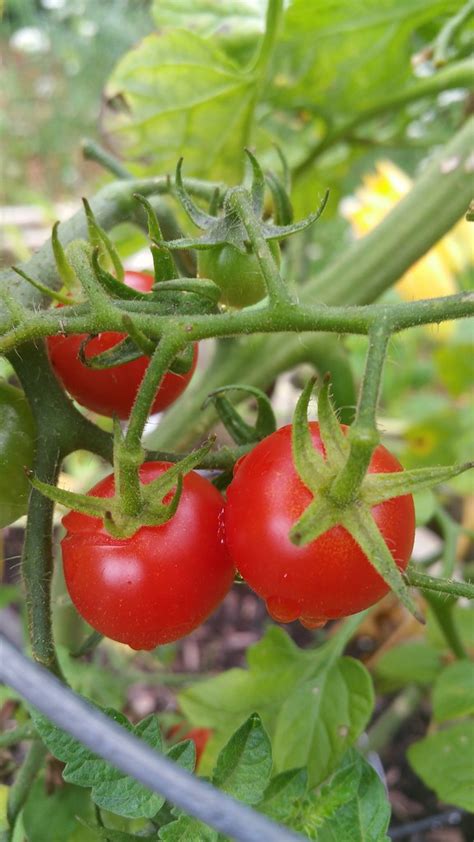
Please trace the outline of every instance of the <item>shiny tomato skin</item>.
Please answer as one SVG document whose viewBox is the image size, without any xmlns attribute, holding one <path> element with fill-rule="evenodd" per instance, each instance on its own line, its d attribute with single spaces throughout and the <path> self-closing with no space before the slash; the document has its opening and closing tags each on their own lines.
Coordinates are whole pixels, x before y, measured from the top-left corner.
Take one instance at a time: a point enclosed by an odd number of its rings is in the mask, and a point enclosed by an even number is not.
<svg viewBox="0 0 474 842">
<path fill-rule="evenodd" d="M 334 527 L 306 546 L 298 547 L 291 543 L 287 533 L 312 500 L 312 495 L 297 475 L 293 462 L 291 443 L 291 425 L 287 425 L 263 440 L 245 457 L 239 461 L 233 480 L 228 488 L 225 519 L 226 541 L 234 564 L 249 586 L 266 601 L 268 612 L 279 622 L 290 622 L 297 619 L 310 629 L 324 625 L 326 621 L 359 612 L 380 600 L 390 590 L 350 534 L 341 526 Z M 373 508 L 372 514 L 399 567 L 405 569 L 410 558 L 414 540 L 415 520 L 413 499 L 410 494 L 381 503 Z M 374 452 L 369 469 L 372 474 L 404 470 L 387 448 L 380 445 Z M 324 454 L 318 423 L 312 422 L 310 426 L 314 446 Z"/>
<path fill-rule="evenodd" d="M 58 377 L 65 388 L 74 399 L 83 406 L 102 415 L 111 417 L 115 415 L 125 420 L 129 415 L 138 389 L 150 360 L 144 356 L 120 366 L 101 370 L 94 370 L 84 365 L 78 357 L 80 348 L 87 334 L 77 334 L 67 336 L 53 335 L 46 340 L 51 363 Z M 157 392 L 152 408 L 152 414 L 163 410 L 177 399 L 184 390 L 192 377 L 197 362 L 198 350 L 195 344 L 193 362 L 188 372 L 181 374 L 167 372 Z M 125 334 L 110 331 L 101 333 L 89 342 L 86 349 L 86 356 L 94 356 L 111 348 L 124 338 Z M 141 292 L 149 292 L 154 282 L 153 276 L 143 273 L 127 271 L 125 275 L 125 284 Z"/>
<path fill-rule="evenodd" d="M 195 472 L 191 472 L 184 477 L 182 495 L 175 515 L 162 526 L 142 527 L 129 539 L 115 539 L 106 532 L 100 519 L 72 511 L 62 519 L 67 533 L 61 544 L 65 579 L 69 594 L 79 614 L 95 629 L 111 639 L 127 644 L 134 649 L 152 649 L 185 636 L 203 622 L 222 600 L 233 583 L 233 568 L 223 539 L 223 497 L 209 481 Z M 170 464 L 162 462 L 144 463 L 140 470 L 141 480 L 146 484 L 161 475 Z M 113 475 L 109 475 L 88 492 L 91 496 L 112 497 L 114 485 Z"/>
</svg>

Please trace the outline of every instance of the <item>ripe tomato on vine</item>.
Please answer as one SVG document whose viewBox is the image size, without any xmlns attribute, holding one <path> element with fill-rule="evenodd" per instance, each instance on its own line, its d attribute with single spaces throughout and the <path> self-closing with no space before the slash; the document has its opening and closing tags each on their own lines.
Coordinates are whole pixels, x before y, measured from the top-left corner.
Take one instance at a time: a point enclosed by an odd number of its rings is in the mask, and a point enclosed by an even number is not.
<svg viewBox="0 0 474 842">
<path fill-rule="evenodd" d="M 183 637 L 203 622 L 224 598 L 233 581 L 233 567 L 227 551 L 222 532 L 223 498 L 214 486 L 204 477 L 192 471 L 184 476 L 182 492 L 176 513 L 166 522 L 158 526 L 143 526 L 128 539 L 114 538 L 105 530 L 101 519 L 72 510 L 63 520 L 67 533 L 62 542 L 62 551 L 65 579 L 70 596 L 80 615 L 96 630 L 135 649 L 150 649 Z M 146 485 L 161 476 L 170 465 L 164 462 L 147 462 L 140 469 L 140 481 Z M 114 495 L 114 478 L 112 473 L 91 489 L 88 496 L 106 498 Z"/>
<path fill-rule="evenodd" d="M 263 598 L 272 617 L 281 622 L 290 622 L 297 619 L 305 626 L 313 628 L 323 625 L 326 621 L 359 612 L 381 599 L 390 590 L 349 532 L 341 526 L 335 526 L 305 546 L 294 546 L 289 537 L 290 530 L 314 498 L 297 474 L 293 461 L 291 441 L 292 427 L 288 425 L 269 436 L 237 463 L 233 480 L 228 488 L 225 523 L 227 544 L 234 563 L 246 582 Z M 372 509 L 372 515 L 399 568 L 406 569 L 413 548 L 415 525 L 413 495 L 407 494 L 383 502 Z M 384 446 L 377 446 L 371 460 L 368 473 L 397 472 L 403 470 L 398 461 Z M 318 423 L 309 424 L 314 447 L 324 454 Z"/>
<path fill-rule="evenodd" d="M 88 409 L 108 417 L 116 416 L 125 420 L 129 415 L 139 387 L 148 365 L 148 358 L 144 356 L 118 366 L 104 369 L 93 369 L 84 364 L 79 357 L 81 347 L 87 334 L 74 334 L 69 336 L 59 335 L 47 337 L 47 347 L 51 363 L 58 377 L 69 394 L 80 404 Z M 157 391 L 152 407 L 152 413 L 162 411 L 175 401 L 186 388 L 192 377 L 197 363 L 198 347 L 195 343 L 192 363 L 187 373 L 181 374 L 170 371 L 166 373 Z M 86 346 L 85 357 L 93 357 L 111 349 L 126 336 L 120 332 L 105 331 L 92 339 Z M 154 282 L 153 277 L 145 273 L 126 271 L 124 281 L 127 285 L 141 292 L 149 292 Z"/>
</svg>

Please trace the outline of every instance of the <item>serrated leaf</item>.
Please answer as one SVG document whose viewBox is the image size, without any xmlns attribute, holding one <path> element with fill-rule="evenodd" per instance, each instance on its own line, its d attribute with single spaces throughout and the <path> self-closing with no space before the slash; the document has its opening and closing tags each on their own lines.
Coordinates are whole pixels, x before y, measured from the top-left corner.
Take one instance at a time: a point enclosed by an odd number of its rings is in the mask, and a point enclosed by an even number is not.
<svg viewBox="0 0 474 842">
<path fill-rule="evenodd" d="M 386 99 L 386 93 L 395 77 L 399 89 L 406 85 L 413 84 L 410 60 L 413 50 L 413 31 L 427 22 L 432 22 L 439 15 L 448 15 L 458 9 L 458 0 L 405 0 L 381 4 L 376 0 L 360 0 L 355 16 L 352 0 L 341 0 L 319 5 L 308 4 L 305 0 L 293 0 L 285 17 L 285 25 L 276 58 L 280 75 L 291 74 L 292 88 L 280 84 L 279 97 L 288 106 L 293 102 L 299 106 L 323 99 L 325 106 L 332 106 L 331 114 L 353 114 Z M 313 49 L 316 42 L 319 49 Z M 358 94 L 355 101 L 354 92 Z"/>
<path fill-rule="evenodd" d="M 428 736 L 408 748 L 408 759 L 411 766 L 429 788 L 433 789 L 441 800 L 465 810 L 474 811 L 474 765 L 472 761 L 474 754 L 474 721 L 465 721 Z"/>
<path fill-rule="evenodd" d="M 354 842 L 388 842 L 387 832 L 391 813 L 391 809 L 385 789 L 378 775 L 366 760 L 356 750 L 351 750 L 346 755 L 340 769 L 332 778 L 328 787 L 321 792 L 319 806 L 317 795 L 315 800 L 317 808 L 325 807 L 326 818 L 317 835 L 318 842 L 339 842 L 345 838 Z"/>
<path fill-rule="evenodd" d="M 93 820 L 93 809 L 88 793 L 79 787 L 68 785 L 55 789 L 49 794 L 43 777 L 42 777 L 33 784 L 23 811 L 23 819 L 25 831 L 29 842 L 71 842 L 73 835 L 75 839 L 79 839 L 78 833 L 82 830 L 82 839 L 87 842 L 87 830 L 79 823 L 78 819 Z"/>
<path fill-rule="evenodd" d="M 276 768 L 285 768 L 291 765 L 307 766 L 310 783 L 318 783 L 328 775 L 348 748 L 353 745 L 370 715 L 373 704 L 373 692 L 370 677 L 361 663 L 351 658 L 341 657 L 328 670 L 324 668 L 311 679 L 303 683 L 282 706 L 272 744 Z"/>
<path fill-rule="evenodd" d="M 106 95 L 109 100 L 125 104 L 125 109 L 119 116 L 116 111 L 109 116 L 108 125 L 120 144 L 125 145 L 131 158 L 149 156 L 157 172 L 174 171 L 177 160 L 185 153 L 188 172 L 212 173 L 217 177 L 235 176 L 235 160 L 243 161 L 242 150 L 248 144 L 256 81 L 250 74 L 242 72 L 215 43 L 189 31 L 179 30 L 166 33 L 154 33 L 145 38 L 119 62 L 107 86 Z"/>
<path fill-rule="evenodd" d="M 270 779 L 272 764 L 272 758 L 271 745 L 260 718 L 257 714 L 253 714 L 233 735 L 219 755 L 213 777 L 213 784 L 225 792 L 248 804 L 256 804 L 261 798 Z"/>
<path fill-rule="evenodd" d="M 434 719 L 438 722 L 468 716 L 474 714 L 474 663 L 466 658 L 446 667 L 439 675 L 433 689 L 433 709 Z"/>
<path fill-rule="evenodd" d="M 167 756 L 183 768 L 190 772 L 194 771 L 196 763 L 196 748 L 193 740 L 184 740 L 172 746 L 167 752 Z"/>
<path fill-rule="evenodd" d="M 309 651 L 300 650 L 282 629 L 272 625 L 260 642 L 247 651 L 249 669 L 233 669 L 214 678 L 204 681 L 180 694 L 180 706 L 192 725 L 213 728 L 217 734 L 213 745 L 222 745 L 242 722 L 255 711 L 259 714 L 272 742 L 275 767 L 277 772 L 309 765 L 310 785 L 322 781 L 364 729 L 373 709 L 373 689 L 369 674 L 360 663 L 340 656 L 340 652 L 360 621 L 360 617 L 353 617 L 343 626 L 339 635 L 318 649 Z M 301 719 L 291 716 L 292 705 L 298 707 Z M 294 725 L 298 733 L 298 738 L 287 730 Z"/>
<path fill-rule="evenodd" d="M 217 842 L 218 837 L 218 833 L 196 819 L 186 816 L 180 816 L 177 820 L 166 825 L 159 831 L 159 839 L 168 842 L 207 842 Z"/>
<path fill-rule="evenodd" d="M 285 822 L 290 816 L 296 802 L 304 796 L 306 792 L 308 779 L 306 769 L 293 769 L 276 775 L 270 782 L 264 793 L 262 800 L 257 804 L 256 808 L 261 812 L 278 822 Z"/>
<path fill-rule="evenodd" d="M 64 780 L 82 787 L 90 787 L 92 800 L 100 807 L 129 818 L 152 818 L 162 806 L 165 800 L 162 796 L 151 792 L 133 779 L 116 769 L 86 748 L 78 741 L 50 723 L 44 716 L 33 710 L 32 717 L 35 725 L 45 745 L 53 755 L 66 764 L 63 773 Z M 123 715 L 111 710 L 105 710 L 107 714 L 131 733 L 142 739 L 154 750 L 161 751 L 162 741 L 158 720 L 152 715 L 133 727 Z"/>
</svg>

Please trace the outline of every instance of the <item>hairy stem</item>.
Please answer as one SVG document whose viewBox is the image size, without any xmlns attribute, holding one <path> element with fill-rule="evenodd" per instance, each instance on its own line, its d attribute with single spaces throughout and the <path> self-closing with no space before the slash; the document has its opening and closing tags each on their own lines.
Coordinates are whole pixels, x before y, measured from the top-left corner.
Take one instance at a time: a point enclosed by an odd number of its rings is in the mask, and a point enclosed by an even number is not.
<svg viewBox="0 0 474 842">
<path fill-rule="evenodd" d="M 30 747 L 23 763 L 12 786 L 9 791 L 7 806 L 7 816 L 10 832 L 8 837 L 8 842 L 12 840 L 16 820 L 30 793 L 32 785 L 43 764 L 46 753 L 46 749 L 41 741 L 35 741 Z"/>
</svg>

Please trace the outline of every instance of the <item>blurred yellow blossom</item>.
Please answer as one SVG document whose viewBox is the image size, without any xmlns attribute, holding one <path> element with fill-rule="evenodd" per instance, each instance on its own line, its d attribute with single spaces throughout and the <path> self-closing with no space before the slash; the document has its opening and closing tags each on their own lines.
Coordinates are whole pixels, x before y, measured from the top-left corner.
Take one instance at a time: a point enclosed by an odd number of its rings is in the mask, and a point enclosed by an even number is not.
<svg viewBox="0 0 474 842">
<path fill-rule="evenodd" d="M 415 300 L 449 295 L 458 291 L 456 275 L 469 265 L 474 263 L 474 242 L 472 230 L 469 223 L 463 218 L 430 250 L 407 271 L 394 287 L 404 300 Z M 412 185 L 411 179 L 391 161 L 381 161 L 376 164 L 376 172 L 365 176 L 361 187 L 356 191 L 356 195 L 343 202 L 342 211 L 351 224 L 357 236 L 362 236 L 375 228 L 399 200 L 408 193 Z M 429 329 L 434 337 L 447 338 L 452 332 L 455 326 L 451 321 Z"/>
</svg>

